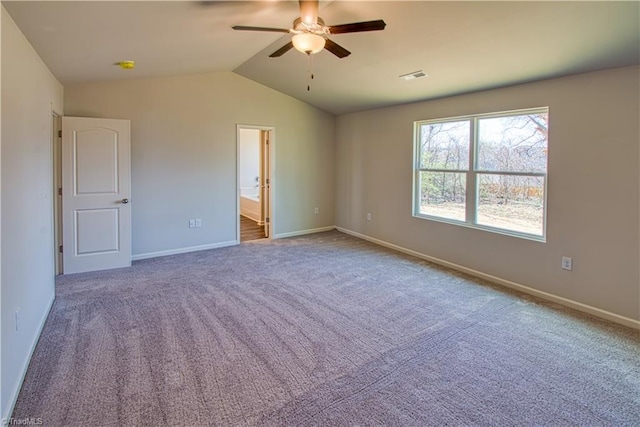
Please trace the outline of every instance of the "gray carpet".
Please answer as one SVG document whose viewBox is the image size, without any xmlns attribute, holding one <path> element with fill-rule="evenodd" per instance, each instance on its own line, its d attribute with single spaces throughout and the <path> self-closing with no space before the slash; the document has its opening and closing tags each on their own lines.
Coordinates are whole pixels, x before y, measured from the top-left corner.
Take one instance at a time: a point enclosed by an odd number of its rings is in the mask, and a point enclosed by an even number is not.
<svg viewBox="0 0 640 427">
<path fill-rule="evenodd" d="M 135 262 L 132 268 L 60 277 L 57 287 L 57 297 L 32 360 L 13 417 L 41 417 L 46 426 L 122 426 L 245 425 L 330 426 L 527 425 L 640 426 L 640 337 L 638 332 L 473 279 L 334 231 L 284 240 L 247 242 L 239 246 Z"/>
</svg>

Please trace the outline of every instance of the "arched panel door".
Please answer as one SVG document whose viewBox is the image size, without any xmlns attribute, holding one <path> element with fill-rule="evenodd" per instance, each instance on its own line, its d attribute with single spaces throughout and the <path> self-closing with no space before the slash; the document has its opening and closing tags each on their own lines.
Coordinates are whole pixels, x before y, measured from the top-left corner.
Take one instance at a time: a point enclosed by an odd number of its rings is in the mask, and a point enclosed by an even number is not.
<svg viewBox="0 0 640 427">
<path fill-rule="evenodd" d="M 68 117 L 62 117 L 62 199 L 63 233 L 63 271 L 66 274 L 131 266 L 131 214 L 130 191 L 130 121 L 124 120 Z"/>
</svg>

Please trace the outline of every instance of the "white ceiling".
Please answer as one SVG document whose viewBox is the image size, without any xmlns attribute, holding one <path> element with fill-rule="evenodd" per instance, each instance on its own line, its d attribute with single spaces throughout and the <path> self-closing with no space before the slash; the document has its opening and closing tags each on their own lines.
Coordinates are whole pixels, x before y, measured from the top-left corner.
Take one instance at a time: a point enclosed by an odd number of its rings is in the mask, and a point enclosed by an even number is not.
<svg viewBox="0 0 640 427">
<path fill-rule="evenodd" d="M 311 57 L 315 80 L 309 80 L 309 62 L 306 56 L 293 49 L 280 58 L 268 58 L 269 54 L 289 41 L 290 36 L 277 33 L 233 31 L 231 25 L 242 25 L 289 28 L 299 13 L 297 2 L 265 0 L 252 2 L 242 1 L 69 1 L 1 1 L 5 7 L 55 76 L 64 84 L 86 81 L 141 78 L 220 71 L 231 71 L 336 114 L 446 96 L 541 79 L 640 63 L 640 2 L 517 2 L 343 1 L 321 2 L 320 16 L 330 25 L 384 18 L 387 26 L 384 31 L 334 35 L 332 39 L 352 52 L 350 57 L 339 59 L 325 51 Z M 398 75 L 423 69 L 430 77 L 409 81 L 399 80 Z M 114 65 L 118 60 L 136 60 L 135 70 L 125 71 Z"/>
</svg>

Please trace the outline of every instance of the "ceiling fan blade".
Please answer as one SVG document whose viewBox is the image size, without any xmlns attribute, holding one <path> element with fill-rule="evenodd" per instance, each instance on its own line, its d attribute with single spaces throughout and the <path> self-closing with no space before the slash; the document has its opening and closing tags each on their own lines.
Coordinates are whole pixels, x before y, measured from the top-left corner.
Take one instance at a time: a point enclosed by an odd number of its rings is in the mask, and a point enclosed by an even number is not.
<svg viewBox="0 0 640 427">
<path fill-rule="evenodd" d="M 268 56 L 273 58 L 282 56 L 283 54 L 287 52 L 292 48 L 293 48 L 293 42 L 290 41 L 285 45 Z"/>
<path fill-rule="evenodd" d="M 382 20 L 376 20 L 372 21 L 369 21 L 330 26 L 329 29 L 330 34 L 337 34 L 358 32 L 373 31 L 383 30 L 386 26 L 386 23 Z"/>
<path fill-rule="evenodd" d="M 299 0 L 300 12 L 300 17 L 303 23 L 307 25 L 316 25 L 318 18 L 318 8 L 319 0 Z"/>
<path fill-rule="evenodd" d="M 329 39 L 326 39 L 325 48 L 327 50 L 335 55 L 339 58 L 343 58 L 348 56 L 352 53 L 347 50 L 341 46 Z"/>
<path fill-rule="evenodd" d="M 237 25 L 232 27 L 232 29 L 236 30 L 251 31 L 257 31 L 274 32 L 289 33 L 289 29 L 283 29 L 275 28 L 263 27 L 243 26 Z"/>
</svg>

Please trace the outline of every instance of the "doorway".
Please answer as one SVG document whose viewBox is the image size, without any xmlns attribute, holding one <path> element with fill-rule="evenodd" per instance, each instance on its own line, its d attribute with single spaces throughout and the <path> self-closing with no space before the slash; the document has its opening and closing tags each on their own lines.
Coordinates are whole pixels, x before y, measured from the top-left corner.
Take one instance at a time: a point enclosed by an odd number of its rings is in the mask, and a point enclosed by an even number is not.
<svg viewBox="0 0 640 427">
<path fill-rule="evenodd" d="M 271 177 L 273 161 L 273 137 L 274 129 L 270 127 L 243 125 L 238 125 L 237 130 L 238 162 L 237 168 L 238 220 L 238 241 L 243 242 L 270 238 L 272 234 L 271 226 L 273 215 L 271 200 L 272 196 L 272 181 Z"/>
</svg>

